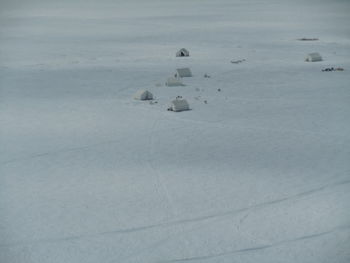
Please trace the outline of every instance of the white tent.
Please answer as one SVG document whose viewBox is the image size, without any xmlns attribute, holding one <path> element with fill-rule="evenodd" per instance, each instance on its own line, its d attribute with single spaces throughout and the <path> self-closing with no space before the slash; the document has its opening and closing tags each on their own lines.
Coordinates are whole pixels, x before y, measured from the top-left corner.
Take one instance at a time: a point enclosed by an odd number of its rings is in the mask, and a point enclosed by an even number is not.
<svg viewBox="0 0 350 263">
<path fill-rule="evenodd" d="M 186 86 L 181 82 L 182 81 L 178 78 L 171 77 L 167 79 L 166 84 L 168 86 Z"/>
<path fill-rule="evenodd" d="M 312 53 L 308 54 L 306 58 L 305 59 L 306 62 L 313 62 L 322 61 L 322 58 L 320 54 L 316 52 L 314 53 Z"/>
<path fill-rule="evenodd" d="M 192 77 L 192 73 L 190 69 L 188 68 L 180 68 L 176 70 L 175 77 L 181 77 L 179 78 L 188 77 Z"/>
<path fill-rule="evenodd" d="M 183 48 L 181 49 L 176 53 L 176 57 L 189 57 L 189 51 L 187 49 Z"/>
<path fill-rule="evenodd" d="M 176 99 L 171 102 L 171 106 L 170 109 L 175 112 L 177 112 L 189 110 L 189 105 L 187 101 L 188 100 L 182 99 Z"/>
<path fill-rule="evenodd" d="M 153 94 L 147 90 L 139 90 L 139 92 L 138 90 L 134 96 L 134 99 L 141 100 L 152 100 L 153 98 Z"/>
</svg>

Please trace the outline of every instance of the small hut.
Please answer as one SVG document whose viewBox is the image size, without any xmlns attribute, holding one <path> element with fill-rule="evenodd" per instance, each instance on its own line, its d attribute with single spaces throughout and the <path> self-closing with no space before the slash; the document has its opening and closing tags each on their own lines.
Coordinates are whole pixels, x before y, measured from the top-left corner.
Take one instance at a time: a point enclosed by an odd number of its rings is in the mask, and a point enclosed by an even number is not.
<svg viewBox="0 0 350 263">
<path fill-rule="evenodd" d="M 316 52 L 314 53 L 312 53 L 308 54 L 306 58 L 305 59 L 306 62 L 313 62 L 322 61 L 322 58 L 320 54 Z"/>
<path fill-rule="evenodd" d="M 139 100 L 152 100 L 153 98 L 153 94 L 147 90 L 140 90 L 136 92 L 134 96 L 134 99 Z"/>
<path fill-rule="evenodd" d="M 176 53 L 176 57 L 189 57 L 189 51 L 187 49 L 183 48 L 181 49 Z"/>
<path fill-rule="evenodd" d="M 171 106 L 170 106 L 169 110 L 176 112 L 186 111 L 189 110 L 189 105 L 187 101 L 187 100 L 181 98 L 177 98 L 171 102 Z"/>
<path fill-rule="evenodd" d="M 171 78 L 168 78 L 166 82 L 166 86 L 186 86 L 182 83 L 181 79 L 173 77 L 169 77 Z"/>
<path fill-rule="evenodd" d="M 188 77 L 192 77 L 192 73 L 190 69 L 191 68 L 180 68 L 176 70 L 175 77 L 181 77 L 179 78 Z"/>
</svg>

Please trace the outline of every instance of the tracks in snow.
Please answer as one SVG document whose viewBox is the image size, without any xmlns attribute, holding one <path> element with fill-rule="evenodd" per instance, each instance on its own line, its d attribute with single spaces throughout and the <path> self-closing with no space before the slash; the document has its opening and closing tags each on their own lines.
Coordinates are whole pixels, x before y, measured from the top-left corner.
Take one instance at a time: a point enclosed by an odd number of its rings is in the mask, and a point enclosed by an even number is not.
<svg viewBox="0 0 350 263">
<path fill-rule="evenodd" d="M 296 238 L 278 241 L 273 243 L 252 247 L 244 248 L 233 250 L 224 251 L 219 253 L 205 255 L 201 255 L 192 257 L 173 259 L 164 261 L 159 261 L 159 263 L 165 263 L 184 262 L 199 261 L 216 258 L 224 256 L 249 253 L 281 246 L 287 244 L 301 241 L 314 239 L 319 237 L 324 236 L 334 233 L 338 231 L 350 230 L 350 225 L 342 225 L 344 226 L 339 226 L 327 231 L 322 232 L 314 234 L 301 236 Z"/>
<path fill-rule="evenodd" d="M 158 228 L 165 228 L 179 226 L 185 224 L 194 223 L 212 220 L 226 217 L 239 215 L 246 212 L 253 211 L 274 205 L 279 204 L 290 201 L 296 201 L 302 198 L 327 189 L 339 186 L 344 185 L 350 184 L 350 179 L 347 179 L 329 184 L 293 195 L 288 197 L 273 200 L 264 202 L 254 205 L 234 210 L 225 211 L 220 213 L 211 214 L 204 216 L 197 217 L 186 219 L 182 219 L 153 224 L 143 226 L 133 227 L 128 228 L 89 234 L 74 235 L 65 237 L 51 238 L 41 239 L 29 241 L 22 241 L 10 243 L 0 244 L 0 248 L 4 248 L 18 246 L 22 246 L 39 244 L 46 243 L 55 243 L 64 242 L 83 239 L 90 238 L 96 238 L 101 236 L 108 235 L 127 234 L 136 232 L 145 231 Z M 308 239 L 307 235 L 304 239 Z M 298 238 L 302 240 L 302 237 Z"/>
</svg>

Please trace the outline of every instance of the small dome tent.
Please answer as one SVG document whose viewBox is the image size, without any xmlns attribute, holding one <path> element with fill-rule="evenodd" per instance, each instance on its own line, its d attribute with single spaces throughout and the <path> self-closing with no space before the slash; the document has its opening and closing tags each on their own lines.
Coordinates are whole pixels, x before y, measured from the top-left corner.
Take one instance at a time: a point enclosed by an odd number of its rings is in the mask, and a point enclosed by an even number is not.
<svg viewBox="0 0 350 263">
<path fill-rule="evenodd" d="M 179 78 L 171 77 L 169 78 L 168 78 L 166 82 L 166 86 L 185 86 L 181 81 Z"/>
<path fill-rule="evenodd" d="M 176 99 L 171 102 L 171 108 L 170 106 L 169 110 L 176 112 L 186 111 L 189 110 L 189 105 L 187 101 L 187 100 L 180 98 L 178 98 Z"/>
<path fill-rule="evenodd" d="M 153 98 L 153 94 L 147 90 L 140 90 L 136 92 L 134 96 L 134 99 L 139 100 L 152 100 Z"/>
<path fill-rule="evenodd" d="M 179 78 L 188 77 L 192 77 L 192 73 L 190 69 L 188 68 L 180 68 L 176 70 L 175 77 L 181 77 Z"/>
<path fill-rule="evenodd" d="M 320 54 L 316 52 L 314 53 L 312 53 L 308 54 L 306 58 L 305 59 L 306 62 L 313 62 L 322 61 L 322 58 Z"/>
<path fill-rule="evenodd" d="M 189 57 L 189 51 L 187 49 L 183 48 L 181 49 L 176 53 L 176 57 Z"/>
</svg>

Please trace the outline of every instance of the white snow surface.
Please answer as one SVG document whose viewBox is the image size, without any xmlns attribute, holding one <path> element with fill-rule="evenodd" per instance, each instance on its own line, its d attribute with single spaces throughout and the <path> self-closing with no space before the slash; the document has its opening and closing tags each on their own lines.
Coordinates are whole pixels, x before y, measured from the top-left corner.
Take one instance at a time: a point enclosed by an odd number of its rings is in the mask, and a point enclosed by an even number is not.
<svg viewBox="0 0 350 263">
<path fill-rule="evenodd" d="M 340 263 L 350 263 L 350 2 L 345 0 L 250 0 L 181 0 L 77 1 L 1 0 L 0 5 L 0 263 L 88 263 L 137 262 Z M 186 80 L 184 87 L 165 87 L 164 82 L 179 67 L 191 67 L 194 77 Z M 180 95 L 188 100 L 193 110 L 179 113 L 167 112 L 170 101 Z M 132 95 L 139 89 L 148 89 L 156 96 L 157 104 L 132 100 Z M 313 63 L 304 62 L 305 55 L 318 51 L 325 60 Z M 175 52 L 184 46 L 192 55 L 187 58 L 175 58 Z M 345 71 L 321 72 L 324 67 L 343 67 Z M 297 41 L 301 37 L 319 38 L 319 41 Z M 231 64 L 230 60 L 246 59 L 241 64 Z M 203 78 L 206 72 L 212 78 Z"/>
</svg>

